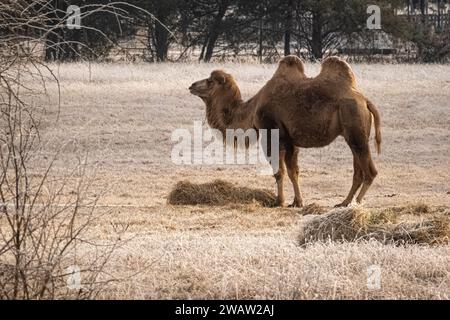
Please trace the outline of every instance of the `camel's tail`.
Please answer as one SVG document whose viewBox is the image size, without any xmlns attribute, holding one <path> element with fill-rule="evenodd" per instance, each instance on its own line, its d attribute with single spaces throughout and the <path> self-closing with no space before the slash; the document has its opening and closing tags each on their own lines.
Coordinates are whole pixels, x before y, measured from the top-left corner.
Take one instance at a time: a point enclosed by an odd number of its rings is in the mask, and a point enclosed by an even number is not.
<svg viewBox="0 0 450 320">
<path fill-rule="evenodd" d="M 381 130 L 380 125 L 381 127 L 381 122 L 380 115 L 376 107 L 372 102 L 367 99 L 366 100 L 367 106 L 369 110 L 372 114 L 374 119 L 375 129 L 375 144 L 377 152 L 379 155 L 381 152 L 381 144 L 382 140 L 381 135 Z"/>
</svg>

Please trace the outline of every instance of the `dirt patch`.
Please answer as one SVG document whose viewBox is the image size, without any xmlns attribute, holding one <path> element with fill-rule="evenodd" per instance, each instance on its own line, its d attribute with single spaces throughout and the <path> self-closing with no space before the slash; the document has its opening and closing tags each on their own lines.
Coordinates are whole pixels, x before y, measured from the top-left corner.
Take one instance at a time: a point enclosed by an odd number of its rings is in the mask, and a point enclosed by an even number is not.
<svg viewBox="0 0 450 320">
<path fill-rule="evenodd" d="M 401 219 L 401 214 L 396 214 L 394 210 L 387 209 L 382 211 L 377 211 L 371 212 L 364 209 L 356 208 L 346 208 L 344 209 L 334 209 L 326 213 L 311 219 L 302 225 L 298 239 L 300 245 L 313 242 L 322 241 L 353 241 L 375 239 L 384 243 L 405 244 L 446 244 L 450 243 L 450 217 L 442 214 L 436 214 L 428 208 L 427 213 L 423 215 L 419 221 L 410 222 Z"/>
<path fill-rule="evenodd" d="M 272 207 L 275 205 L 276 197 L 274 193 L 268 190 L 262 189 L 255 189 L 244 187 L 237 187 L 230 183 L 222 180 L 216 180 L 210 183 L 196 184 L 186 181 L 178 182 L 168 196 L 168 203 L 174 205 L 215 205 L 219 206 L 229 204 L 241 204 L 258 203 L 265 207 Z"/>
</svg>

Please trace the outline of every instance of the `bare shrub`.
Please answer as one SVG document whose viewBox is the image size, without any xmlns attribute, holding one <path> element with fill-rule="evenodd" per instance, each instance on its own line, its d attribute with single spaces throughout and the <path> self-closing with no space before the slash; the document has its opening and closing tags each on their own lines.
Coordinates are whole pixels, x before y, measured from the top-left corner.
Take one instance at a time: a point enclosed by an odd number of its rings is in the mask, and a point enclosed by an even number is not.
<svg viewBox="0 0 450 320">
<path fill-rule="evenodd" d="M 88 238 L 87 231 L 98 216 L 95 211 L 99 195 L 93 196 L 90 190 L 92 181 L 87 173 L 87 159 L 82 159 L 64 178 L 58 178 L 52 175 L 53 164 L 58 158 L 58 153 L 50 156 L 41 152 L 44 144 L 39 133 L 42 119 L 56 121 L 58 119 L 48 119 L 47 107 L 36 104 L 38 95 L 46 94 L 47 84 L 58 85 L 58 79 L 41 60 L 39 54 L 41 41 L 65 23 L 64 19 L 56 25 L 48 25 L 49 18 L 56 10 L 48 1 L 37 0 L 33 1 L 5 1 L 0 4 L 0 199 L 0 299 L 44 299 L 67 298 L 93 298 L 98 294 L 104 284 L 115 279 L 105 272 L 105 266 L 109 262 L 114 251 L 122 242 L 119 237 L 100 243 Z M 90 254 L 88 259 L 76 256 L 80 246 Z M 71 43 L 52 43 L 63 48 Z M 33 168 L 33 163 L 39 163 L 42 171 Z M 92 10 L 108 10 L 112 8 L 103 6 Z"/>
</svg>

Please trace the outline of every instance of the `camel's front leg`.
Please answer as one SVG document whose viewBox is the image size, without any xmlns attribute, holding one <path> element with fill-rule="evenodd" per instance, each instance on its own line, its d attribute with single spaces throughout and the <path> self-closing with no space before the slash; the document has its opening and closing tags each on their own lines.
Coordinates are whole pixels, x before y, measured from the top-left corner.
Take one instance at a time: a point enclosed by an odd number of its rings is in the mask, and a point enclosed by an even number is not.
<svg viewBox="0 0 450 320">
<path fill-rule="evenodd" d="M 303 201 L 299 185 L 299 177 L 298 156 L 299 148 L 293 146 L 289 146 L 286 151 L 285 157 L 285 161 L 288 175 L 292 183 L 295 195 L 293 203 L 289 206 L 294 207 L 303 207 Z"/>
<path fill-rule="evenodd" d="M 275 205 L 278 206 L 284 206 L 285 199 L 284 192 L 284 179 L 286 171 L 285 160 L 285 150 L 281 150 L 279 153 L 279 163 L 278 170 L 274 175 L 277 185 L 277 197 Z"/>
</svg>

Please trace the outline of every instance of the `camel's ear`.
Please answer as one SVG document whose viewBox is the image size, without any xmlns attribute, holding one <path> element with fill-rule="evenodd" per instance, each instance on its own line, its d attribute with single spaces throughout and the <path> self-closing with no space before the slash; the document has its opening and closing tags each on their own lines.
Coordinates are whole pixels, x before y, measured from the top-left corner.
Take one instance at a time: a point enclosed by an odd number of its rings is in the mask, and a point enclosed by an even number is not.
<svg viewBox="0 0 450 320">
<path fill-rule="evenodd" d="M 212 72 L 211 76 L 213 80 L 217 81 L 220 84 L 224 84 L 226 81 L 226 79 L 224 75 L 220 72 Z"/>
</svg>

